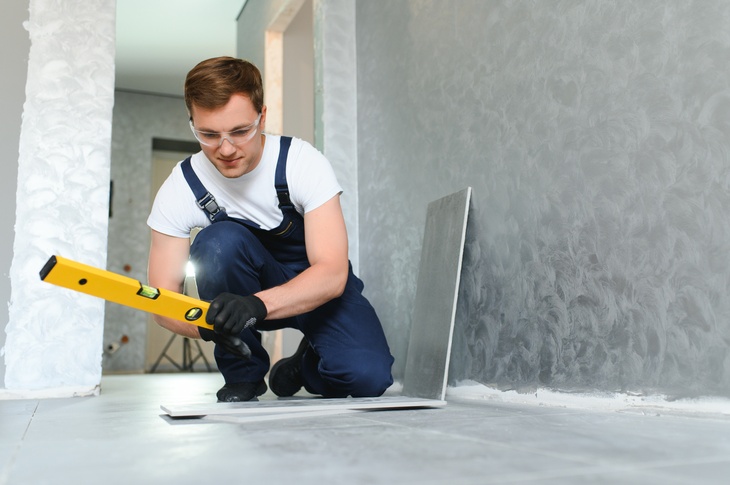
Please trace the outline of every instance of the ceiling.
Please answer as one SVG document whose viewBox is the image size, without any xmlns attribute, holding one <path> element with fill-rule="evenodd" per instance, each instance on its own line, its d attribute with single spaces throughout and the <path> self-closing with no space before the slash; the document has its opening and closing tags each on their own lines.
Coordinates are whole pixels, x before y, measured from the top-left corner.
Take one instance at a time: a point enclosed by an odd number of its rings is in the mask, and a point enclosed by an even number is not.
<svg viewBox="0 0 730 485">
<path fill-rule="evenodd" d="M 247 0 L 117 0 L 115 77 L 116 89 L 182 97 L 184 80 L 187 72 L 199 62 L 208 58 L 223 55 L 235 56 L 237 19 Z"/>
</svg>

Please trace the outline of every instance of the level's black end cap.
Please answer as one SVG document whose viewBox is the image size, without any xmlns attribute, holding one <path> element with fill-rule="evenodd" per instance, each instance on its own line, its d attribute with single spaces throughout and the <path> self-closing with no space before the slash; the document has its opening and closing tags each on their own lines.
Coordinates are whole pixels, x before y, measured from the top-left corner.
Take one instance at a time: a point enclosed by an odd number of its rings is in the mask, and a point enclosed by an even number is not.
<svg viewBox="0 0 730 485">
<path fill-rule="evenodd" d="M 45 280 L 45 279 L 48 275 L 57 262 L 56 256 L 54 255 L 55 256 L 51 256 L 49 260 L 47 261 L 43 267 L 40 272 L 40 278 L 41 280 Z"/>
</svg>

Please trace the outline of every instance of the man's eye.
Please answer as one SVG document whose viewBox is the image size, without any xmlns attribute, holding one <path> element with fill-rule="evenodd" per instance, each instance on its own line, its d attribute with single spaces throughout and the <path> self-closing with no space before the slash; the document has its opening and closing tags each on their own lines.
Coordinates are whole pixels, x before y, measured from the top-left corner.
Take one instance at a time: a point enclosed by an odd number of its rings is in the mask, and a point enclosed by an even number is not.
<svg viewBox="0 0 730 485">
<path fill-rule="evenodd" d="M 240 129 L 242 130 L 238 130 L 231 132 L 231 135 L 234 137 L 242 137 L 247 135 L 250 131 L 250 129 Z"/>
<path fill-rule="evenodd" d="M 217 133 L 213 133 L 199 132 L 200 136 L 207 140 L 214 140 L 219 139 L 220 135 Z"/>
</svg>

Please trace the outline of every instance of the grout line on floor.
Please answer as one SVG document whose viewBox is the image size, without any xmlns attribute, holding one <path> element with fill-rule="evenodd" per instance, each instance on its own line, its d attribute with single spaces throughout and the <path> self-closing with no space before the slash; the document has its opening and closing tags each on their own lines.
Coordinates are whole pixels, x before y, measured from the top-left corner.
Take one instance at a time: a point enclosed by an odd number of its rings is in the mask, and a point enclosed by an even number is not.
<svg viewBox="0 0 730 485">
<path fill-rule="evenodd" d="M 22 447 L 25 441 L 26 436 L 40 405 L 40 401 L 36 401 L 36 402 L 27 424 L 21 438 L 19 439 L 10 456 L 5 467 L 0 470 L 0 485 L 7 485 L 10 477 L 10 473 L 13 468 Z"/>
<path fill-rule="evenodd" d="M 38 410 L 41 401 L 37 401 L 35 405 L 28 421 L 28 423 L 24 431 L 20 441 L 22 442 L 24 441 L 29 429 Z"/>
</svg>

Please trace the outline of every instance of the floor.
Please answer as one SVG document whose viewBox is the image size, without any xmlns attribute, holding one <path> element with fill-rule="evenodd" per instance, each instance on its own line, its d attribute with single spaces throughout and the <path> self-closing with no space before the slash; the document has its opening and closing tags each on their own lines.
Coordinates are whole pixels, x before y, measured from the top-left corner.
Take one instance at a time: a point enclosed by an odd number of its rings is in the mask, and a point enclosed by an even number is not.
<svg viewBox="0 0 730 485">
<path fill-rule="evenodd" d="M 730 416 L 721 414 L 665 413 L 641 411 L 600 411 L 451 397 L 444 408 L 382 411 L 276 420 L 236 422 L 203 418 L 174 420 L 162 414 L 160 404 L 215 401 L 215 392 L 223 381 L 215 374 L 167 374 L 103 377 L 100 397 L 0 401 L 0 484 L 196 484 L 213 483 L 278 484 L 469 484 L 514 483 L 566 484 L 577 483 L 693 483 L 727 483 L 730 472 Z M 261 399 L 275 399 L 269 393 Z"/>
</svg>

